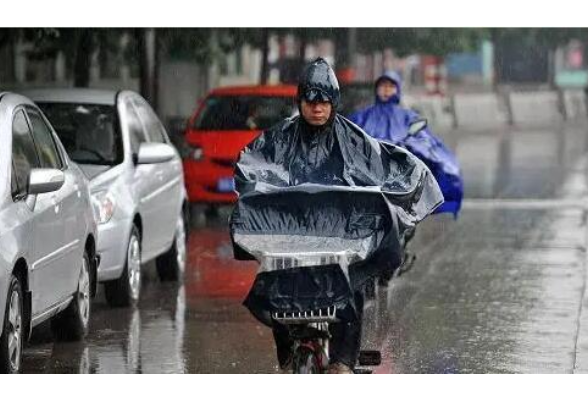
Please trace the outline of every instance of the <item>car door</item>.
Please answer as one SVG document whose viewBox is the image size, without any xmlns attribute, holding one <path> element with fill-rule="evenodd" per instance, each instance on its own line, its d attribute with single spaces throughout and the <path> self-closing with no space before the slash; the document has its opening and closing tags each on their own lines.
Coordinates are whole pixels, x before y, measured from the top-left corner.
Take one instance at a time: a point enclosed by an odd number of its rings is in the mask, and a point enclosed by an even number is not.
<svg viewBox="0 0 588 400">
<path fill-rule="evenodd" d="M 59 210 L 53 193 L 47 193 L 28 197 L 27 202 L 33 214 L 32 227 L 32 235 L 30 239 L 31 287 L 33 296 L 32 305 L 35 313 L 45 310 L 58 301 L 60 297 L 59 288 L 59 275 L 57 271 L 57 255 L 64 244 L 62 223 L 59 217 Z M 19 108 L 14 112 L 12 130 L 13 138 L 12 155 L 16 178 L 20 187 L 26 188 L 30 174 L 32 169 L 41 167 L 41 165 L 24 108 Z"/>
<path fill-rule="evenodd" d="M 152 212 L 149 216 L 149 220 L 143 223 L 152 236 L 153 248 L 155 252 L 160 253 L 168 248 L 173 239 L 176 223 L 181 205 L 180 200 L 181 196 L 182 176 L 181 160 L 179 156 L 167 162 L 152 165 L 153 171 L 151 176 L 154 191 L 150 195 L 149 199 Z M 152 109 L 145 100 L 139 97 L 133 97 L 133 104 L 142 123 L 148 142 L 170 144 L 162 124 Z"/>
<path fill-rule="evenodd" d="M 65 182 L 59 190 L 51 194 L 57 205 L 59 221 L 62 231 L 59 235 L 63 235 L 63 245 L 60 249 L 55 270 L 60 279 L 58 285 L 61 298 L 65 298 L 76 290 L 81 264 L 84 242 L 83 244 L 84 225 L 79 222 L 80 216 L 84 215 L 83 204 L 81 200 L 82 195 L 79 178 L 73 170 L 68 167 L 62 154 L 56 142 L 56 137 L 50 125 L 39 110 L 33 107 L 27 107 L 26 110 L 38 154 L 42 168 L 51 168 L 61 170 L 65 176 Z"/>
<path fill-rule="evenodd" d="M 129 136 L 131 151 L 135 164 L 132 181 L 133 191 L 137 196 L 137 209 L 141 217 L 142 223 L 142 231 L 141 246 L 142 260 L 147 260 L 153 252 L 154 244 L 152 231 L 153 227 L 151 221 L 157 210 L 155 204 L 152 200 L 152 194 L 158 189 L 154 178 L 155 170 L 155 165 L 142 165 L 136 164 L 136 159 L 138 155 L 141 144 L 146 143 L 147 139 L 143 126 L 133 105 L 129 95 L 120 96 L 118 107 L 119 113 L 125 116 L 120 120 L 124 123 Z"/>
</svg>

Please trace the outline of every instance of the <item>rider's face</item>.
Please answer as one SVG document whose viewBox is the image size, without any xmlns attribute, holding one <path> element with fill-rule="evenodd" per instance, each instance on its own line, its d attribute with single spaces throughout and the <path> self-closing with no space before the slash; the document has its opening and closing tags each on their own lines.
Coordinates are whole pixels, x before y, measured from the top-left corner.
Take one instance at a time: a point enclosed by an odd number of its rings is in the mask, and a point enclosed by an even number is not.
<svg viewBox="0 0 588 400">
<path fill-rule="evenodd" d="M 377 90 L 377 94 L 380 100 L 384 102 L 386 102 L 395 95 L 397 94 L 397 86 L 392 82 L 387 80 L 383 80 L 383 81 L 379 83 L 376 90 Z"/>
<path fill-rule="evenodd" d="M 332 106 L 330 102 L 315 102 L 309 103 L 302 99 L 301 106 L 301 112 L 303 117 L 310 125 L 317 126 L 321 126 L 327 123 L 331 114 L 332 110 Z"/>
</svg>

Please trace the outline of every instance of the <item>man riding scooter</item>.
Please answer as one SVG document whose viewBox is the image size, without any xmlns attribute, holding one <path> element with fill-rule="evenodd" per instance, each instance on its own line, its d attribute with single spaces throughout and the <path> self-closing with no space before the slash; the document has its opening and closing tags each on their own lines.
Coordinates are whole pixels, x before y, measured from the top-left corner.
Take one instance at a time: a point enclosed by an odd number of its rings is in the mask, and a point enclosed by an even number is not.
<svg viewBox="0 0 588 400">
<path fill-rule="evenodd" d="M 235 178 L 239 199 L 231 218 L 231 232 L 236 259 L 259 259 L 261 267 L 245 304 L 258 319 L 273 328 L 280 370 L 288 370 L 292 361 L 293 341 L 288 329 L 269 317 L 284 311 L 305 315 L 323 307 L 337 307 L 340 322 L 330 324 L 329 373 L 352 373 L 360 351 L 363 301 L 363 284 L 382 269 L 393 270 L 399 266 L 404 235 L 444 201 L 435 179 L 425 165 L 406 150 L 376 141 L 336 112 L 340 99 L 339 86 L 334 72 L 324 59 L 319 58 L 307 66 L 301 77 L 298 88 L 298 104 L 300 115 L 288 119 L 264 132 L 241 152 L 235 171 Z M 309 266 L 295 256 L 306 249 L 322 255 L 329 251 L 337 256 L 322 257 L 322 261 Z M 281 254 L 289 252 L 294 256 L 266 264 L 264 259 L 271 251 Z"/>
</svg>

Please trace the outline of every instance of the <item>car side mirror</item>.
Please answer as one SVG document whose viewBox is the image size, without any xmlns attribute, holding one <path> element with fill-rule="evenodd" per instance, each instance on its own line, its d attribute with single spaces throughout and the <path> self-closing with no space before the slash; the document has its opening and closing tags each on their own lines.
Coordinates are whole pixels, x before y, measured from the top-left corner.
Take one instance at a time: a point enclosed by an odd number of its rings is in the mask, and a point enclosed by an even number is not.
<svg viewBox="0 0 588 400">
<path fill-rule="evenodd" d="M 62 171 L 55 169 L 42 169 L 34 169 L 30 172 L 28 188 L 28 194 L 33 195 L 52 192 L 59 190 L 63 185 L 65 181 L 65 176 Z"/>
<path fill-rule="evenodd" d="M 153 164 L 164 163 L 170 161 L 175 157 L 176 153 L 173 147 L 167 144 L 161 143 L 142 143 L 139 148 L 139 151 L 137 157 L 137 164 Z"/>
</svg>

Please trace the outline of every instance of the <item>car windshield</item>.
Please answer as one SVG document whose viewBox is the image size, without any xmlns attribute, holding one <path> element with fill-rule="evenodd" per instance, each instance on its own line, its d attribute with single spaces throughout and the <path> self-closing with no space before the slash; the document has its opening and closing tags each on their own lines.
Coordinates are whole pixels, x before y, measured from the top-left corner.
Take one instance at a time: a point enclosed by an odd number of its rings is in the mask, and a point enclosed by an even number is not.
<svg viewBox="0 0 588 400">
<path fill-rule="evenodd" d="M 195 122 L 194 128 L 200 130 L 264 130 L 269 128 L 284 119 L 291 116 L 296 112 L 294 101 L 293 97 L 249 96 L 212 96 L 206 99 L 204 107 Z"/>
<path fill-rule="evenodd" d="M 108 105 L 80 104 L 67 103 L 37 103 L 52 125 L 72 160 L 81 164 L 115 165 L 123 162 L 123 148 L 122 137 L 118 126 L 115 107 Z"/>
</svg>

